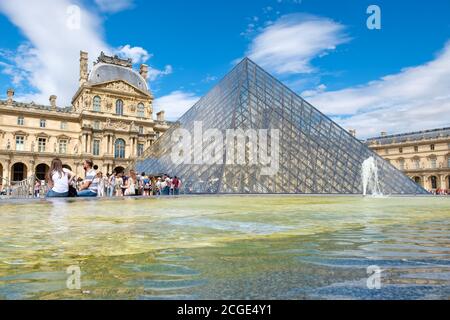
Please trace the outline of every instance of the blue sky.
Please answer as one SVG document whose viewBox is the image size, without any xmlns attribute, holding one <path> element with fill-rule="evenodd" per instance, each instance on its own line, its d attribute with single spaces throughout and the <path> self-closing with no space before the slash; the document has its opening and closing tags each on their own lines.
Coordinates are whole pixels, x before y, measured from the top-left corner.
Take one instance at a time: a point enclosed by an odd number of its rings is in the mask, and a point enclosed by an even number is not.
<svg viewBox="0 0 450 320">
<path fill-rule="evenodd" d="M 0 98 L 5 98 L 7 88 L 15 87 L 17 100 L 47 103 L 51 94 L 57 94 L 59 106 L 68 105 L 77 88 L 79 50 L 88 50 L 92 61 L 98 56 L 100 50 L 134 58 L 137 67 L 143 61 L 151 66 L 150 86 L 156 98 L 155 109 L 165 109 L 169 118 L 175 119 L 191 106 L 227 73 L 239 59 L 248 56 L 346 128 L 355 128 L 360 138 L 377 135 L 381 130 L 393 133 L 450 126 L 450 1 L 362 0 L 266 0 L 254 1 L 220 0 L 163 1 L 120 0 L 0 0 Z M 368 5 L 377 4 L 381 10 L 381 30 L 369 30 L 366 25 Z M 74 4 L 79 10 L 79 26 L 74 19 Z"/>
</svg>

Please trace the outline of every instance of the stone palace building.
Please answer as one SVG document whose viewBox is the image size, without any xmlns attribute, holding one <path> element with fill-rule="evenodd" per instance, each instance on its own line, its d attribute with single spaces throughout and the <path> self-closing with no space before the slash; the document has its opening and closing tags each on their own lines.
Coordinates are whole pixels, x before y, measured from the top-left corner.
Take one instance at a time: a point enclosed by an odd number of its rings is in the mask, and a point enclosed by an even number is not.
<svg viewBox="0 0 450 320">
<path fill-rule="evenodd" d="M 450 128 L 437 129 L 393 135 L 388 135 L 384 132 L 378 137 L 366 140 L 367 145 L 381 156 L 412 179 L 429 191 L 435 191 L 439 189 L 450 190 Z"/>
<path fill-rule="evenodd" d="M 53 158 L 59 157 L 64 165 L 80 176 L 84 175 L 82 163 L 85 158 L 92 159 L 102 172 L 109 173 L 118 167 L 126 168 L 130 162 L 140 155 L 162 134 L 167 130 L 170 124 L 165 121 L 163 111 L 159 112 L 154 120 L 152 107 L 153 97 L 147 85 L 148 66 L 143 64 L 138 72 L 133 69 L 131 59 L 123 60 L 116 56 L 111 57 L 101 53 L 90 72 L 88 70 L 88 53 L 80 51 L 80 68 L 79 87 L 75 94 L 70 107 L 58 107 L 57 97 L 53 95 L 49 97 L 50 105 L 45 106 L 32 103 L 23 103 L 15 101 L 13 88 L 7 91 L 7 100 L 0 100 L 0 186 L 24 180 L 35 175 L 39 179 L 43 179 Z"/>
</svg>

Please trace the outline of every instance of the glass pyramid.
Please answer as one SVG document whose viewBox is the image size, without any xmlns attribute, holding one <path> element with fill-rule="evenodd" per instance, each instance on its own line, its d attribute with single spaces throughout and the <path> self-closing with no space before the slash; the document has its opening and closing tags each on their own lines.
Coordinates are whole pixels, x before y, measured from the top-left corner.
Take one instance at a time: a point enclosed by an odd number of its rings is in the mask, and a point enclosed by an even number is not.
<svg viewBox="0 0 450 320">
<path fill-rule="evenodd" d="M 279 194 L 361 194 L 363 189 L 361 178 L 362 163 L 369 157 L 375 157 L 378 169 L 379 186 L 383 194 L 427 194 L 425 190 L 399 171 L 338 125 L 246 57 L 208 93 L 189 110 L 132 165 L 139 171 L 149 174 L 167 174 L 180 177 L 183 182 L 183 192 L 188 193 L 246 193 Z M 248 151 L 254 146 L 247 138 L 244 145 L 233 144 L 245 149 L 245 161 L 234 163 L 228 161 L 229 154 L 224 143 L 222 153 L 212 152 L 213 157 L 216 153 L 221 161 L 213 164 L 191 161 L 175 162 L 173 156 L 178 140 L 173 137 L 181 128 L 193 133 L 196 124 L 201 123 L 203 131 L 213 128 L 225 133 L 230 129 L 255 130 L 259 132 L 271 132 L 267 136 L 267 140 L 257 140 L 256 150 L 274 156 L 272 146 L 278 145 L 278 169 L 275 174 L 269 175 L 263 173 L 263 166 L 251 160 L 255 154 Z M 186 159 L 192 159 L 206 150 L 210 150 L 216 140 L 203 138 L 190 146 L 182 156 Z"/>
</svg>

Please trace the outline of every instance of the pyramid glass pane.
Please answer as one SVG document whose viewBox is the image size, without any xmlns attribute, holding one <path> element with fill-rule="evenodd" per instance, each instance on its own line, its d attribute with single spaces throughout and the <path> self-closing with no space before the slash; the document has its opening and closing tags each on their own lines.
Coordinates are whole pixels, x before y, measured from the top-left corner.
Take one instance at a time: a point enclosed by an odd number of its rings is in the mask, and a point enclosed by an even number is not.
<svg viewBox="0 0 450 320">
<path fill-rule="evenodd" d="M 330 119 L 250 60 L 246 58 L 240 63 L 215 87 L 181 117 L 177 123 L 155 142 L 133 166 L 149 174 L 165 173 L 178 176 L 183 180 L 184 193 L 218 193 L 331 194 L 362 194 L 361 171 L 362 163 L 370 157 L 376 158 L 380 188 L 384 194 L 426 194 L 426 191 Z M 201 123 L 203 132 L 209 129 L 217 129 L 226 137 L 227 130 L 253 130 L 257 132 L 267 131 L 267 141 L 246 139 L 244 144 L 233 146 L 245 150 L 245 159 L 239 163 L 230 161 L 229 145 L 223 142 L 222 159 L 214 164 L 197 163 L 187 161 L 180 163 L 173 162 L 172 156 L 177 142 L 173 137 L 176 130 L 184 129 L 193 134 L 196 124 Z M 279 160 L 277 173 L 269 175 L 262 172 L 263 166 L 257 161 L 260 153 L 272 155 L 272 144 L 277 143 Z M 192 146 L 182 156 L 192 160 L 213 149 L 214 140 L 204 139 Z M 278 140 L 273 134 L 278 131 Z"/>
</svg>

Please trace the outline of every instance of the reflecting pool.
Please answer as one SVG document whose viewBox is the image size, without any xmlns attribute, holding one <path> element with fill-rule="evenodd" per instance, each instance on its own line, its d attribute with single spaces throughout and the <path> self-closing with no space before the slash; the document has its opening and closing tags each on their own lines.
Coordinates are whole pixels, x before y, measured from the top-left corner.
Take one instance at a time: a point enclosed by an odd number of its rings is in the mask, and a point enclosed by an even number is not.
<svg viewBox="0 0 450 320">
<path fill-rule="evenodd" d="M 391 198 L 278 196 L 200 196 L 175 198 L 37 201 L 24 203 L 0 202 L 0 299 L 450 299 L 450 199 L 433 197 Z M 81 289 L 67 289 L 67 271 L 72 265 L 81 268 Z M 368 268 L 375 265 L 380 271 L 380 289 L 368 289 Z"/>
</svg>

